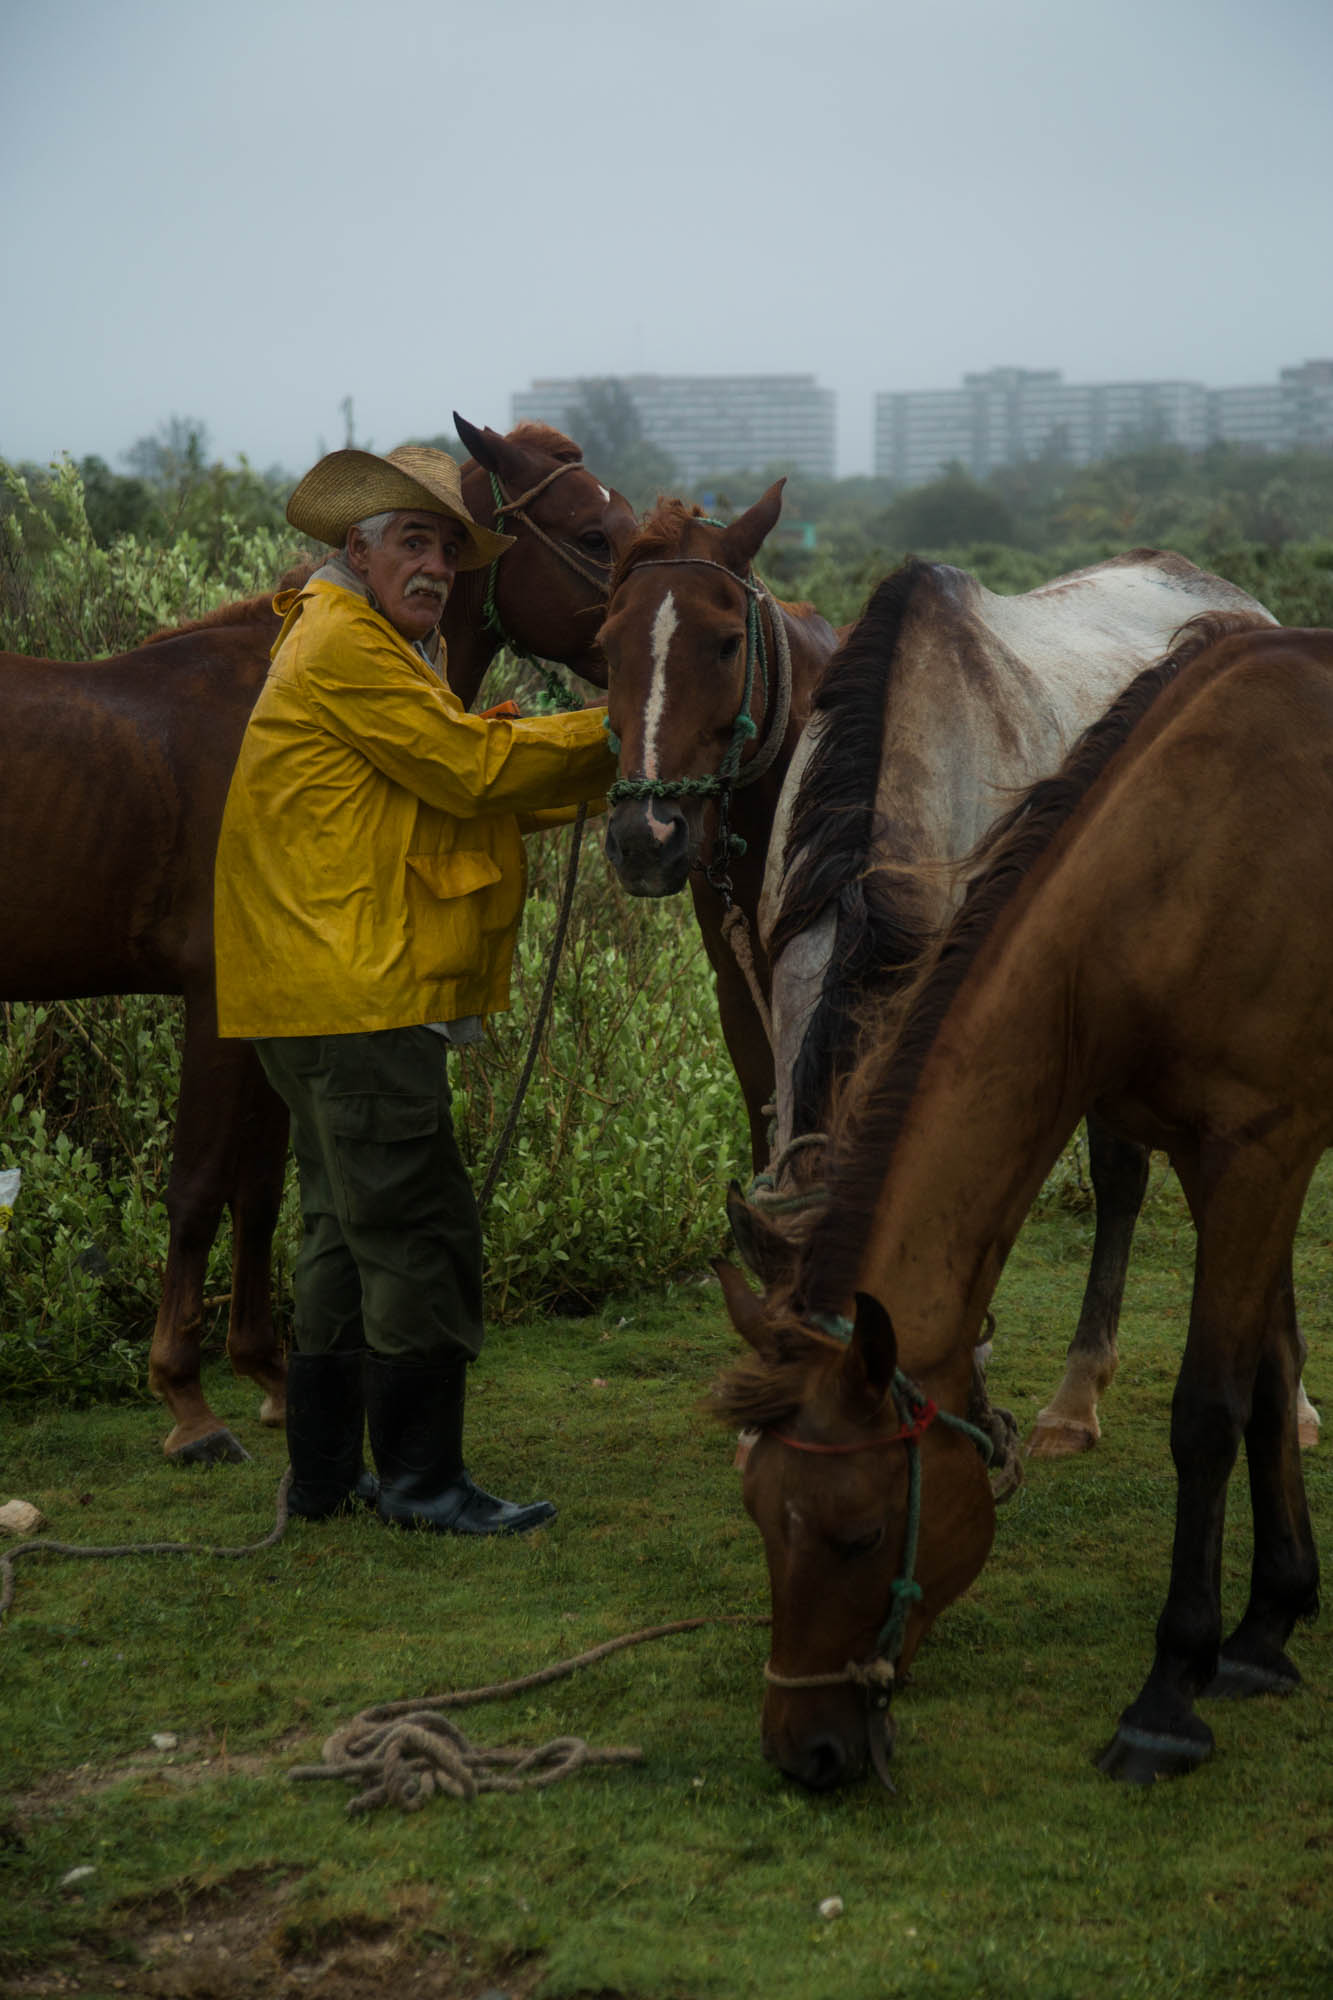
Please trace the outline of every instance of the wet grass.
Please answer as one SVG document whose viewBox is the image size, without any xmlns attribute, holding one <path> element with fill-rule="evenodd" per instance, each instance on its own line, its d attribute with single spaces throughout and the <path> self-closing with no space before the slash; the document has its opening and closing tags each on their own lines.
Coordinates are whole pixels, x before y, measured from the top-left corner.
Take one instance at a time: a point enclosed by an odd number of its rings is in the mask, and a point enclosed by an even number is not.
<svg viewBox="0 0 1333 2000">
<path fill-rule="evenodd" d="M 561 1733 L 644 1747 L 642 1767 L 581 1775 L 544 1793 L 348 1821 L 339 1787 L 289 1785 L 285 1769 L 315 1757 L 324 1734 L 370 1702 L 519 1675 L 635 1627 L 680 1616 L 767 1610 L 760 1542 L 741 1510 L 728 1438 L 698 1414 L 699 1395 L 734 1347 L 712 1287 L 499 1333 L 472 1383 L 472 1469 L 507 1493 L 555 1497 L 560 1518 L 533 1541 L 481 1547 L 386 1532 L 369 1519 L 294 1528 L 281 1546 L 240 1563 L 185 1559 L 25 1563 L 0 1649 L 0 1990 L 46 1991 L 34 1969 L 91 1946 L 107 1966 L 104 1991 L 210 1991 L 154 1984 L 142 1961 L 148 1916 L 246 1892 L 274 1957 L 395 1923 L 412 1966 L 472 1958 L 454 1991 L 477 1993 L 525 1959 L 541 1993 L 885 2000 L 885 1996 L 1327 1995 L 1333 1955 L 1333 1643 L 1318 1624 L 1292 1641 L 1306 1688 L 1291 1700 L 1210 1705 L 1218 1752 L 1192 1779 L 1143 1792 L 1111 1786 L 1090 1763 L 1145 1673 L 1165 1580 L 1174 1500 L 1166 1417 L 1188 1301 L 1193 1242 L 1171 1188 L 1157 1190 L 1137 1246 L 1103 1444 L 1080 1460 L 1036 1468 L 1002 1513 L 993 1559 L 972 1593 L 941 1622 L 898 1706 L 897 1799 L 872 1786 L 814 1799 L 786 1786 L 757 1755 L 762 1629 L 718 1627 L 617 1656 L 582 1676 L 464 1718 L 476 1740 L 540 1742 Z M 215 1369 L 208 1394 L 255 1454 L 253 1464 L 185 1474 L 157 1457 L 158 1411 L 47 1412 L 6 1430 L 0 1487 L 38 1502 L 60 1539 L 250 1541 L 267 1528 L 284 1447 L 254 1424 L 254 1394 Z M 1054 1385 L 1082 1285 L 1091 1224 L 1057 1207 L 1028 1225 L 997 1299 L 994 1393 L 1027 1422 Z M 1297 1272 L 1315 1401 L 1333 1392 L 1333 1191 L 1325 1174 L 1308 1206 Z M 1333 1531 L 1333 1416 L 1326 1444 L 1305 1459 L 1317 1532 L 1327 1562 Z M 1223 1584 L 1231 1612 L 1243 1601 L 1249 1560 L 1242 1473 L 1235 1488 Z M 59 1885 L 79 1865 L 95 1869 L 76 1890 Z"/>
</svg>

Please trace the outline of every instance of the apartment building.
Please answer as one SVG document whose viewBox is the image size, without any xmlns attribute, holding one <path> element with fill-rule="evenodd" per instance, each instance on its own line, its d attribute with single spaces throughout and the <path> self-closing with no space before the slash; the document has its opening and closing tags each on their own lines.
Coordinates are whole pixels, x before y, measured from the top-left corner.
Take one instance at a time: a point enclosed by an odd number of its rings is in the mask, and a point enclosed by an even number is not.
<svg viewBox="0 0 1333 2000">
<path fill-rule="evenodd" d="M 979 478 L 1004 465 L 1052 454 L 1078 466 L 1151 440 L 1198 450 L 1215 440 L 1240 443 L 1256 449 L 1333 448 L 1333 361 L 1320 360 L 1282 369 L 1275 383 L 1215 389 L 1182 380 L 1067 385 L 1059 371 L 1000 368 L 965 376 L 959 389 L 884 393 L 874 398 L 874 472 L 902 487 L 926 483 L 955 461 Z"/>
<path fill-rule="evenodd" d="M 836 399 L 833 391 L 817 385 L 814 375 L 675 376 L 636 374 L 615 378 L 634 404 L 645 438 L 670 454 L 683 485 L 692 486 L 712 476 L 783 466 L 830 479 L 836 475 Z M 541 421 L 578 432 L 571 420 L 586 387 L 586 378 L 540 378 L 512 397 L 512 422 Z"/>
</svg>

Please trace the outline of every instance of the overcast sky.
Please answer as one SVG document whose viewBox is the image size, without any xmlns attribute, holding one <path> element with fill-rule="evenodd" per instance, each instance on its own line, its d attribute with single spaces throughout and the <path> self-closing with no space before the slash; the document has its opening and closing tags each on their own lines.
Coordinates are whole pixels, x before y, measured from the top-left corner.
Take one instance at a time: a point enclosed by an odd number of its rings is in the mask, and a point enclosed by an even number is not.
<svg viewBox="0 0 1333 2000">
<path fill-rule="evenodd" d="M 63 449 L 111 460 L 174 413 L 202 418 L 217 452 L 300 470 L 343 439 L 342 398 L 353 396 L 358 440 L 380 447 L 450 427 L 450 410 L 507 429 L 512 391 L 545 374 L 809 372 L 838 392 L 840 472 L 869 470 L 874 391 L 955 386 L 963 372 L 1003 364 L 1060 368 L 1068 381 L 1185 377 L 1216 385 L 1274 379 L 1280 366 L 1333 352 L 1333 4 L 1324 0 L 801 0 L 431 0 L 411 7 L 339 0 L 0 0 L 0 455 L 43 460 Z"/>
</svg>

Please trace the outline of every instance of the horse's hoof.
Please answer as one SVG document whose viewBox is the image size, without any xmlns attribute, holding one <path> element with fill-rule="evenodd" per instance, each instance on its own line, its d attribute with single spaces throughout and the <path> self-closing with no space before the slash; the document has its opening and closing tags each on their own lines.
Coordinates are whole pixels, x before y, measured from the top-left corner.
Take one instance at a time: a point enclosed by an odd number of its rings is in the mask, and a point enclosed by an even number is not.
<svg viewBox="0 0 1333 2000">
<path fill-rule="evenodd" d="M 1094 1760 L 1099 1771 L 1117 1782 L 1145 1786 L 1161 1779 L 1188 1775 L 1211 1754 L 1214 1739 L 1204 1724 L 1198 1725 L 1202 1733 L 1199 1737 L 1152 1732 L 1121 1724 L 1113 1738 Z"/>
<path fill-rule="evenodd" d="M 1046 1420 L 1038 1419 L 1025 1445 L 1025 1455 L 1031 1458 L 1050 1459 L 1075 1455 L 1094 1448 L 1099 1434 L 1086 1423 L 1064 1419 Z"/>
<path fill-rule="evenodd" d="M 177 1464 L 194 1465 L 250 1462 L 251 1456 L 228 1428 L 223 1427 L 202 1437 L 174 1446 L 169 1439 L 164 1449 L 167 1457 Z"/>
<path fill-rule="evenodd" d="M 1241 1699 L 1264 1694 L 1287 1695 L 1297 1691 L 1302 1684 L 1300 1672 L 1284 1654 L 1276 1652 L 1264 1662 L 1220 1655 L 1215 1676 L 1203 1691 L 1204 1699 Z"/>
<path fill-rule="evenodd" d="M 264 1427 L 279 1428 L 285 1426 L 285 1397 L 269 1393 L 262 1398 L 257 1420 Z"/>
</svg>

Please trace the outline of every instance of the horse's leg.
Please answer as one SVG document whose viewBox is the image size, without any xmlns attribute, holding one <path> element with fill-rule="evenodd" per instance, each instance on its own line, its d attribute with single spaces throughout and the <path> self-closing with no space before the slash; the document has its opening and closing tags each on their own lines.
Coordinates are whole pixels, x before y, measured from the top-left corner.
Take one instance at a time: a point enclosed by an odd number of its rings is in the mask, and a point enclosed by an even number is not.
<svg viewBox="0 0 1333 2000">
<path fill-rule="evenodd" d="M 285 1420 L 286 1364 L 272 1324 L 271 1247 L 282 1199 L 289 1123 L 287 1108 L 269 1083 L 249 1042 L 219 1046 L 235 1049 L 235 1149 L 232 1162 L 230 1201 L 233 1225 L 233 1260 L 227 1348 L 234 1371 L 257 1382 L 264 1392 L 258 1416 L 262 1424 L 280 1426 Z"/>
<path fill-rule="evenodd" d="M 200 1351 L 205 1270 L 230 1184 L 239 1091 L 246 1056 L 254 1061 L 248 1044 L 220 1043 L 215 1036 L 211 996 L 187 995 L 185 1033 L 171 1168 L 164 1200 L 169 1220 L 168 1253 L 162 1293 L 150 1351 L 149 1385 L 167 1404 L 174 1424 L 162 1447 L 167 1456 L 189 1463 L 247 1459 L 248 1453 L 211 1410 L 200 1384 Z"/>
<path fill-rule="evenodd" d="M 775 1082 L 772 1054 L 767 1035 L 740 968 L 733 963 L 717 967 L 717 993 L 723 1036 L 746 1103 L 754 1171 L 759 1173 L 767 1164 L 769 1156 L 769 1107 L 773 1099 Z"/>
<path fill-rule="evenodd" d="M 722 904 L 711 887 L 692 885 L 697 919 L 714 973 L 720 1020 L 725 1044 L 743 1094 L 748 1117 L 754 1172 L 759 1172 L 767 1165 L 769 1156 L 768 1108 L 774 1096 L 775 1077 L 770 1040 L 735 954 L 721 930 Z M 766 969 L 758 946 L 753 944 L 759 978 L 766 978 Z"/>
<path fill-rule="evenodd" d="M 1302 1377 L 1298 1381 L 1296 1391 L 1296 1419 L 1298 1443 L 1302 1449 L 1312 1449 L 1318 1444 L 1321 1420 L 1318 1412 L 1307 1395 Z M 1308 1345 L 1297 1321 L 1296 1328 L 1296 1338 L 1300 1361 L 1299 1365 L 1303 1369 Z"/>
<path fill-rule="evenodd" d="M 1215 1679 L 1221 1642 L 1221 1553 L 1227 1484 L 1243 1433 L 1258 1410 L 1253 1442 L 1258 1455 L 1265 1565 L 1272 1564 L 1283 1541 L 1282 1510 L 1289 1505 L 1289 1474 L 1271 1455 L 1284 1438 L 1294 1440 L 1294 1368 L 1278 1351 L 1291 1340 L 1289 1284 L 1291 1244 L 1317 1154 L 1289 1158 L 1251 1146 L 1230 1155 L 1221 1146 L 1213 1159 L 1175 1161 L 1199 1233 L 1194 1292 L 1185 1355 L 1173 1398 L 1170 1442 L 1177 1473 L 1177 1505 L 1170 1584 L 1157 1629 L 1154 1662 L 1139 1696 L 1121 1715 L 1115 1736 L 1096 1761 L 1106 1775 L 1140 1784 L 1190 1771 L 1210 1753 L 1213 1733 L 1194 1711 L 1194 1699 Z M 1265 1634 L 1276 1629 L 1271 1605 L 1274 1583 L 1265 1567 Z M 1274 1413 L 1285 1383 L 1286 1411 Z"/>
<path fill-rule="evenodd" d="M 1296 1621 L 1317 1611 L 1319 1567 L 1310 1522 L 1299 1455 L 1297 1389 L 1304 1344 L 1297 1326 L 1290 1265 L 1277 1289 L 1269 1335 L 1259 1361 L 1245 1434 L 1254 1532 L 1250 1595 L 1243 1618 L 1222 1645 L 1217 1675 L 1205 1692 L 1217 1696 L 1240 1696 L 1266 1692 L 1289 1692 L 1301 1677 L 1283 1649 Z"/>
<path fill-rule="evenodd" d="M 1091 1262 L 1076 1331 L 1068 1350 L 1064 1376 L 1051 1401 L 1039 1413 L 1025 1449 L 1034 1457 L 1059 1457 L 1091 1448 L 1101 1435 L 1096 1406 L 1113 1379 L 1118 1359 L 1116 1339 L 1133 1232 L 1147 1184 L 1150 1155 L 1145 1147 L 1118 1137 L 1091 1112 L 1086 1118 L 1090 1168 L 1096 1203 L 1096 1224 Z"/>
</svg>

